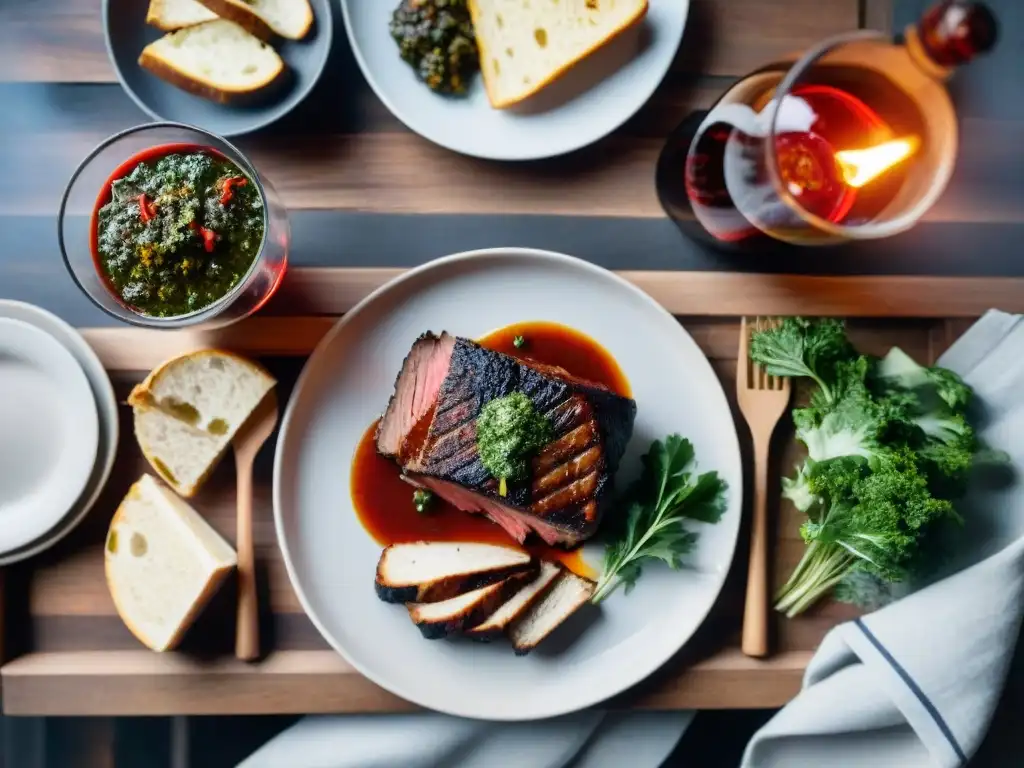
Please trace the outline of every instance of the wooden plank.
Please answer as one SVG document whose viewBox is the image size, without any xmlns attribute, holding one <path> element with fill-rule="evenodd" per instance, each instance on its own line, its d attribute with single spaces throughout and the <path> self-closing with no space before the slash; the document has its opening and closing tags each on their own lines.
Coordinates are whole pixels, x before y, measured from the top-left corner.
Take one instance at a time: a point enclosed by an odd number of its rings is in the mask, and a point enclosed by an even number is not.
<svg viewBox="0 0 1024 768">
<path fill-rule="evenodd" d="M 728 81 L 700 81 L 663 88 L 644 112 L 617 134 L 572 154 L 539 162 L 501 164 L 455 154 L 408 132 L 321 133 L 316 138 L 317 151 L 309 152 L 309 136 L 301 133 L 240 139 L 239 146 L 275 187 L 288 209 L 364 211 L 382 213 L 449 214 L 540 214 L 587 217 L 612 216 L 661 219 L 664 215 L 652 178 L 666 134 L 691 112 L 709 107 L 728 85 Z M 1019 163 L 1012 148 L 1024 142 L 1024 123 L 966 118 L 960 165 L 967 170 L 927 214 L 926 222 L 1021 222 L 1022 196 L 1018 187 L 1008 183 Z M 31 123 L 34 129 L 12 133 L 0 148 L 0 158 L 10 174 L 20 178 L 18 184 L 0 184 L 0 215 L 53 215 L 68 178 L 82 159 L 114 129 L 86 127 L 56 131 L 47 125 L 45 113 Z M 140 149 L 153 141 L 143 135 L 137 143 Z M 84 214 L 91 212 L 81 208 L 70 212 Z"/>
<path fill-rule="evenodd" d="M 933 318 L 977 318 L 993 306 L 1008 312 L 1024 312 L 1024 278 L 901 276 L 827 276 L 713 272 L 650 271 L 620 271 L 616 273 L 653 297 L 672 314 L 719 317 L 747 315 L 808 315 L 858 317 Z M 357 301 L 404 271 L 399 269 L 348 269 L 302 268 L 293 270 L 284 281 L 280 293 L 267 309 L 278 314 L 309 313 L 339 315 L 351 310 Z"/>
<path fill-rule="evenodd" d="M 693 0 L 682 52 L 677 66 L 686 70 L 717 74 L 738 75 L 792 51 L 800 51 L 819 39 L 857 27 L 858 0 L 788 0 L 786 13 L 780 13 L 774 0 Z M 0 8 L 0 80 L 70 82 L 114 82 L 116 78 L 104 46 L 101 13 L 93 0 L 32 0 L 28 2 L 6 4 Z M 339 46 L 348 46 L 344 35 L 337 34 L 334 43 Z M 351 58 L 345 55 L 344 61 L 353 66 Z"/>
<path fill-rule="evenodd" d="M 362 676 L 334 651 L 285 651 L 274 653 L 259 665 L 250 665 L 228 658 L 203 663 L 181 655 L 132 651 L 110 652 L 30 653 L 0 668 L 4 686 L 4 714 L 21 716 L 106 715 L 154 715 L 355 713 L 394 712 L 414 710 L 415 706 L 381 689 Z M 649 708 L 759 708 L 781 706 L 799 690 L 801 676 L 812 654 L 808 651 L 783 653 L 763 661 L 750 659 L 733 649 L 722 651 L 681 671 L 658 675 L 635 692 L 615 699 L 614 706 Z"/>
<path fill-rule="evenodd" d="M 859 0 L 787 0 L 784 9 L 771 0 L 691 0 L 689 17 L 681 51 L 675 67 L 689 71 L 720 75 L 743 75 L 768 63 L 787 57 L 795 57 L 812 45 L 828 37 L 856 29 L 859 21 Z"/>
</svg>

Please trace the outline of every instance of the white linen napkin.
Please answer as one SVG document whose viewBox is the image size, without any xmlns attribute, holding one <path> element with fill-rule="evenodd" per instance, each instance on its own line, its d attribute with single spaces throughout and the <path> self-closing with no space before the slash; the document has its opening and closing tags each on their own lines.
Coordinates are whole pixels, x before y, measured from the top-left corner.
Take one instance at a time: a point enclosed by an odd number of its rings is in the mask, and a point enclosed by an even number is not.
<svg viewBox="0 0 1024 768">
<path fill-rule="evenodd" d="M 665 712 L 606 713 L 592 710 L 547 720 L 517 723 L 500 723 L 458 718 L 436 713 L 392 715 L 308 716 L 284 731 L 239 764 L 237 768 L 471 768 L 623 768 L 658 768 L 671 752 L 694 717 L 693 711 Z"/>
<path fill-rule="evenodd" d="M 984 739 L 1002 692 L 1017 644 L 1024 607 L 1024 490 L 1018 481 L 997 489 L 976 482 L 958 507 L 968 522 L 951 575 L 876 612 L 836 627 L 826 636 L 807 669 L 800 694 L 754 735 L 743 758 L 742 768 L 819 768 L 828 764 L 850 768 L 914 768 L 928 766 L 951 768 L 965 765 Z M 1024 467 L 1024 326 L 1019 316 L 991 311 L 970 329 L 938 362 L 960 374 L 974 389 L 984 409 L 979 434 L 988 447 L 1009 452 L 1014 467 Z"/>
</svg>

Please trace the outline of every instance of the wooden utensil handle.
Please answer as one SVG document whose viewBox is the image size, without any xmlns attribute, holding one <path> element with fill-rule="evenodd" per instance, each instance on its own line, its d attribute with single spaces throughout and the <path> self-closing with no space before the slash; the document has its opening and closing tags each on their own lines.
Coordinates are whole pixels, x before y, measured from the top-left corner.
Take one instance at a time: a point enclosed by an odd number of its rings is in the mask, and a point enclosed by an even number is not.
<svg viewBox="0 0 1024 768">
<path fill-rule="evenodd" d="M 767 495 L 769 439 L 754 442 L 755 471 L 752 529 L 741 646 L 743 653 L 749 656 L 762 657 L 768 655 L 768 630 L 769 600 Z"/>
<path fill-rule="evenodd" d="M 238 597 L 236 631 L 236 657 L 246 661 L 256 659 L 259 653 L 258 605 L 255 572 L 255 562 L 252 527 L 253 509 L 252 461 L 236 466 L 237 480 L 237 535 L 238 579 Z"/>
</svg>

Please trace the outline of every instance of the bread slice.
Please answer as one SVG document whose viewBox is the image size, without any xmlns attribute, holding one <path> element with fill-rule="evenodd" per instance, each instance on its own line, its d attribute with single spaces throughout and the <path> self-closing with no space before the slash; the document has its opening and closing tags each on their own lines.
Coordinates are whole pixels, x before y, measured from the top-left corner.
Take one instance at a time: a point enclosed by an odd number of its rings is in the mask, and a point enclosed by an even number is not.
<svg viewBox="0 0 1024 768">
<path fill-rule="evenodd" d="M 284 71 L 284 62 L 272 47 L 233 22 L 221 18 L 175 31 L 146 46 L 139 58 L 140 66 L 179 88 L 220 103 L 225 103 L 256 92 L 272 84 Z"/>
<path fill-rule="evenodd" d="M 475 31 L 483 80 L 491 105 L 497 108 L 505 108 L 520 102 L 552 82 L 578 62 L 642 20 L 648 9 L 648 0 L 544 0 L 530 4 L 520 0 L 468 0 Z"/>
<path fill-rule="evenodd" d="M 174 648 L 207 602 L 237 563 L 236 552 L 196 511 L 149 475 L 144 475 L 130 489 L 112 518 L 105 546 L 105 574 L 109 590 L 117 611 L 131 632 L 146 646 L 159 652 Z"/>
<path fill-rule="evenodd" d="M 135 433 L 142 452 L 156 472 L 179 493 L 187 498 L 193 496 L 218 463 L 239 429 L 277 383 L 262 367 L 246 359 L 222 350 L 205 349 L 169 360 L 157 368 L 131 392 L 127 401 L 133 408 Z"/>
<path fill-rule="evenodd" d="M 236 22 L 259 36 L 264 37 L 257 30 L 262 27 L 282 37 L 297 40 L 306 36 L 313 22 L 313 13 L 308 0 L 200 0 L 207 8 L 222 18 Z"/>
<path fill-rule="evenodd" d="M 408 603 L 407 607 L 410 617 L 426 639 L 438 639 L 458 634 L 479 624 L 485 620 L 525 584 L 533 578 L 531 573 L 519 573 L 497 583 L 439 602 L 429 603 Z"/>
<path fill-rule="evenodd" d="M 394 544 L 385 548 L 379 560 L 375 580 L 376 593 L 382 601 L 394 603 L 430 603 L 443 601 L 504 579 L 515 573 L 537 572 L 538 562 L 524 551 L 504 546 L 471 542 L 414 542 Z"/>
<path fill-rule="evenodd" d="M 550 589 L 524 614 L 510 627 L 509 633 L 516 655 L 524 655 L 530 652 L 553 631 L 593 597 L 596 584 L 560 566 L 561 574 Z"/>
<path fill-rule="evenodd" d="M 147 13 L 146 22 L 151 25 L 164 31 L 172 31 L 214 20 L 219 17 L 196 0 L 150 0 Z"/>
<path fill-rule="evenodd" d="M 562 573 L 559 566 L 550 562 L 543 562 L 535 579 L 524 586 L 482 623 L 466 631 L 466 635 L 475 639 L 487 641 L 504 635 L 511 625 L 524 615 L 536 601 L 540 599 Z"/>
</svg>

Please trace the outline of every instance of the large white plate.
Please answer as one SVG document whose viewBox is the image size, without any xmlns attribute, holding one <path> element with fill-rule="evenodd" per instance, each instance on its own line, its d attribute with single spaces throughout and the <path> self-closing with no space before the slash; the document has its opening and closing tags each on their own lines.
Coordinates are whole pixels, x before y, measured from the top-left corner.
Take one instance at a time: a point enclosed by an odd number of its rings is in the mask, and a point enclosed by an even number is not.
<svg viewBox="0 0 1024 768">
<path fill-rule="evenodd" d="M 354 55 L 373 90 L 393 114 L 415 132 L 440 145 L 463 154 L 498 160 L 538 159 L 567 153 L 597 141 L 624 123 L 650 98 L 670 67 L 682 38 L 690 0 L 650 0 L 645 21 L 573 68 L 563 78 L 512 109 L 496 110 L 490 106 L 479 75 L 475 76 L 466 98 L 447 98 L 430 91 L 399 56 L 398 47 L 389 34 L 389 21 L 400 0 L 341 0 L 345 24 Z"/>
<path fill-rule="evenodd" d="M 91 387 L 99 418 L 99 446 L 93 472 L 83 493 L 61 521 L 53 528 L 31 543 L 0 556 L 0 566 L 8 565 L 34 556 L 54 545 L 74 529 L 91 509 L 105 486 L 113 467 L 119 440 L 119 426 L 118 405 L 112 385 L 102 363 L 90 346 L 75 329 L 52 313 L 30 304 L 11 300 L 0 300 L 0 317 L 24 321 L 49 334 L 67 349 L 80 365 Z"/>
<path fill-rule="evenodd" d="M 24 546 L 44 535 L 61 521 L 86 487 L 97 457 L 99 427 L 96 405 L 90 385 L 77 361 L 65 347 L 41 329 L 20 320 L 0 318 L 0 551 L 7 552 Z"/>
<path fill-rule="evenodd" d="M 461 716 L 501 720 L 521 720 L 554 716 L 592 705 L 642 680 L 665 662 L 690 638 L 716 600 L 732 558 L 739 524 L 742 475 L 736 432 L 724 393 L 708 361 L 679 323 L 644 293 L 607 271 L 565 255 L 521 249 L 496 249 L 446 257 L 415 269 L 377 291 L 341 320 L 317 348 L 300 377 L 284 417 L 275 459 L 274 482 L 275 525 L 288 573 L 302 605 L 325 639 L 364 675 L 398 695 L 423 706 Z M 621 471 L 625 476 L 637 472 L 639 456 L 653 439 L 677 431 L 693 440 L 701 469 L 717 469 L 729 485 L 727 512 L 718 525 L 701 526 L 699 544 L 682 573 L 651 565 L 630 595 L 617 592 L 598 609 L 582 611 L 528 657 L 516 658 L 507 645 L 424 640 L 401 606 L 383 604 L 377 598 L 371 583 L 381 548 L 363 529 L 352 508 L 349 483 L 351 459 L 360 436 L 385 407 L 402 362 L 415 338 L 428 329 L 475 337 L 513 322 L 539 320 L 562 322 L 598 339 L 618 361 L 630 382 L 638 407 L 634 435 Z M 600 562 L 600 547 L 591 544 L 587 561 Z"/>
</svg>

